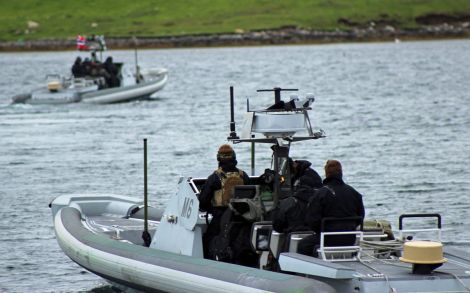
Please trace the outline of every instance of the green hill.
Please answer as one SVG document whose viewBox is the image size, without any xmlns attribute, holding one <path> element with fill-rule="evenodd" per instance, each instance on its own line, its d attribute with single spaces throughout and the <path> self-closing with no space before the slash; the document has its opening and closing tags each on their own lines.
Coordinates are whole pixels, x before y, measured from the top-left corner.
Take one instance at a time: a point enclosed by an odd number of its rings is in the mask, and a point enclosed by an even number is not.
<svg viewBox="0 0 470 293">
<path fill-rule="evenodd" d="M 227 33 L 292 26 L 315 30 L 326 30 L 343 29 L 353 26 L 359 26 L 370 22 L 387 23 L 400 28 L 413 28 L 418 26 L 420 17 L 427 16 L 442 17 L 449 20 L 456 18 L 468 20 L 470 13 L 470 0 L 464 0 L 293 0 L 239 0 L 235 1 L 225 0 L 151 0 L 139 1 L 117 0 L 84 0 L 76 1 L 66 0 L 62 1 L 52 0 L 0 0 L 0 41 L 52 39 L 70 39 L 79 34 L 89 35 L 98 34 L 108 37 L 133 36 L 144 37 L 215 33 Z"/>
</svg>

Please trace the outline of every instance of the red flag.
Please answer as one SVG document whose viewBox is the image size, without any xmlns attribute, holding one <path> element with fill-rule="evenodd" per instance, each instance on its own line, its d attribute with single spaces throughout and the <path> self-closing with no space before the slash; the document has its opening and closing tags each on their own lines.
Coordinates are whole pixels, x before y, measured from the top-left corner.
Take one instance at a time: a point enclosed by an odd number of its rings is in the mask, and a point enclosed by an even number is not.
<svg viewBox="0 0 470 293">
<path fill-rule="evenodd" d="M 78 35 L 76 41 L 77 49 L 81 51 L 82 50 L 88 50 L 88 46 L 86 41 L 86 37 L 84 36 Z"/>
</svg>

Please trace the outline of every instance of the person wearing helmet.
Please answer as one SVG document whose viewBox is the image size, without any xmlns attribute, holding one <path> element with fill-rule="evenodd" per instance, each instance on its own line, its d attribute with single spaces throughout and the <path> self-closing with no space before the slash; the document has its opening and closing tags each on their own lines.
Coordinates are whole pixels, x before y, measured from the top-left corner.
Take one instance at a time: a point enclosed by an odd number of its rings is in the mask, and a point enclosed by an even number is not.
<svg viewBox="0 0 470 293">
<path fill-rule="evenodd" d="M 220 234 L 222 217 L 228 208 L 228 204 L 233 194 L 233 186 L 248 184 L 249 178 L 245 172 L 237 168 L 237 162 L 235 152 L 231 146 L 227 144 L 223 144 L 219 148 L 217 155 L 218 167 L 207 179 L 203 187 L 199 196 L 200 209 L 212 214 L 212 219 L 209 224 L 206 232 L 203 237 L 204 255 L 209 258 L 215 258 L 208 255 L 211 246 L 213 246 L 213 238 Z"/>
</svg>

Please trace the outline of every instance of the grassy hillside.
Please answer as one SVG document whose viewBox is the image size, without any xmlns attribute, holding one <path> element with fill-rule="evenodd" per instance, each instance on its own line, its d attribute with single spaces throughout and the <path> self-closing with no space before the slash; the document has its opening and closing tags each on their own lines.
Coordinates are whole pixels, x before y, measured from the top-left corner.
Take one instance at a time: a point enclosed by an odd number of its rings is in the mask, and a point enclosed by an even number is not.
<svg viewBox="0 0 470 293">
<path fill-rule="evenodd" d="M 302 0 L 170 0 L 141 0 L 137 1 L 121 0 L 82 0 L 78 1 L 66 0 L 61 1 L 53 0 L 0 0 L 0 41 L 74 38 L 78 34 L 102 34 L 108 37 L 125 36 L 160 36 L 211 33 L 232 32 L 236 30 L 248 30 L 277 28 L 285 26 L 294 26 L 318 30 L 330 30 L 338 28 L 344 28 L 347 23 L 363 23 L 380 19 L 390 21 L 400 27 L 416 27 L 415 17 L 429 14 L 470 15 L 470 0 L 464 0 Z M 346 24 L 338 19 L 347 19 Z M 34 21 L 28 25 L 28 21 Z"/>
</svg>

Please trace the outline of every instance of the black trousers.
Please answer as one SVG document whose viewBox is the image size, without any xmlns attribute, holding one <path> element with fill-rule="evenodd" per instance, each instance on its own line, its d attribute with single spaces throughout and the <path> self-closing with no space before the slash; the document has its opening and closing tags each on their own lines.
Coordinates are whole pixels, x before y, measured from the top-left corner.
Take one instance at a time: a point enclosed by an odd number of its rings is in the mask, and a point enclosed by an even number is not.
<svg viewBox="0 0 470 293">
<path fill-rule="evenodd" d="M 205 258 L 209 258 L 208 252 L 209 250 L 209 246 L 212 240 L 215 236 L 219 235 L 221 226 L 221 219 L 226 209 L 227 208 L 220 208 L 218 209 L 214 209 L 212 212 L 212 219 L 208 226 L 206 232 L 203 236 L 203 246 L 204 256 Z"/>
</svg>

